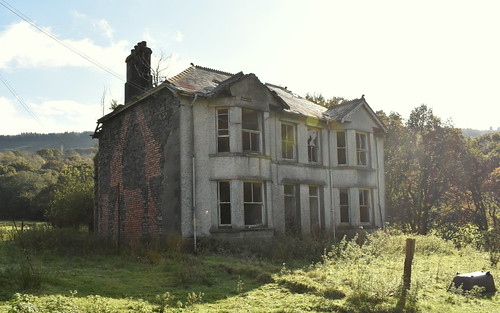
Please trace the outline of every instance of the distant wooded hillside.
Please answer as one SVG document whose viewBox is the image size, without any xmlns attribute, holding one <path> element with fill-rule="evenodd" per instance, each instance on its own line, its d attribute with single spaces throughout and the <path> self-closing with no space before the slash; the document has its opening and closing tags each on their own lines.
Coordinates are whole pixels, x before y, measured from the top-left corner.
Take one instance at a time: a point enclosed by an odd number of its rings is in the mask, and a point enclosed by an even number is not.
<svg viewBox="0 0 500 313">
<path fill-rule="evenodd" d="M 94 133 L 90 131 L 84 132 L 76 132 L 54 133 L 45 134 L 31 133 L 25 133 L 18 135 L 0 135 L 0 152 L 13 151 L 18 151 L 35 152 L 42 149 L 53 149 L 72 150 L 83 149 L 85 150 L 94 148 L 97 144 L 97 140 L 92 139 L 91 135 Z M 462 133 L 467 137 L 476 137 L 487 133 L 496 132 L 493 130 L 462 129 Z"/>
<path fill-rule="evenodd" d="M 10 136 L 0 135 L 0 152 L 13 151 L 20 151 L 35 152 L 42 149 L 49 149 L 47 148 L 66 150 L 91 149 L 97 144 L 97 140 L 92 139 L 91 134 L 94 132 L 89 131 L 85 132 L 76 132 L 54 133 L 47 134 L 29 133 L 24 133 L 20 135 L 16 135 Z"/>
<path fill-rule="evenodd" d="M 477 137 L 482 135 L 496 132 L 500 131 L 500 127 L 496 129 L 498 130 L 493 130 L 491 127 L 490 130 L 479 130 L 467 128 L 461 130 L 464 136 L 469 137 Z"/>
</svg>

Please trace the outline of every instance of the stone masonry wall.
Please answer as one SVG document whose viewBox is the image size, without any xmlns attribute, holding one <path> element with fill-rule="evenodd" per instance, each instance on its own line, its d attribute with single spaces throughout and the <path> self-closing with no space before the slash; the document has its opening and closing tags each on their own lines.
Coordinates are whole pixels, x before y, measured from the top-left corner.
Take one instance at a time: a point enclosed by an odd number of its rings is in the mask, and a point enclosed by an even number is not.
<svg viewBox="0 0 500 313">
<path fill-rule="evenodd" d="M 177 122 L 175 118 L 178 105 L 177 99 L 168 91 L 164 90 L 137 103 L 104 122 L 99 140 L 96 200 L 96 228 L 99 233 L 114 241 L 121 242 L 147 235 L 160 236 L 173 232 L 165 226 L 177 223 L 176 216 L 165 210 L 165 206 L 178 210 L 179 200 L 171 196 L 167 198 L 164 194 L 175 195 L 175 192 L 166 192 L 165 188 L 178 188 L 179 183 L 178 176 L 173 173 L 167 173 L 166 169 L 172 172 L 172 166 L 166 165 L 166 161 L 175 163 L 178 157 L 178 141 L 175 137 L 177 132 L 173 127 Z"/>
</svg>

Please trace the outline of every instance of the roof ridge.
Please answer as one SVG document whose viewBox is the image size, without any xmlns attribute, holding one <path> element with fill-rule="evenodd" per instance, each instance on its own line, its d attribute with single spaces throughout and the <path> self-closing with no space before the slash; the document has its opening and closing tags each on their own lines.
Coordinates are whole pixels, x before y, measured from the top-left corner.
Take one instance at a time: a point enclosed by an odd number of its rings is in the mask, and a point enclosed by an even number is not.
<svg viewBox="0 0 500 313">
<path fill-rule="evenodd" d="M 195 66 L 192 65 L 183 71 L 172 77 L 167 79 L 167 81 L 171 82 L 171 83 L 181 78 L 187 74 L 195 69 Z"/>
<path fill-rule="evenodd" d="M 211 68 L 201 66 L 197 65 L 194 65 L 195 68 L 209 71 L 230 76 L 233 76 L 234 74 L 227 72 Z"/>
<path fill-rule="evenodd" d="M 300 96 L 295 94 L 285 86 L 285 87 L 269 83 L 265 83 L 265 85 L 273 88 L 277 88 L 282 90 L 290 94 L 295 97 L 299 98 L 303 98 L 301 97 Z"/>
<path fill-rule="evenodd" d="M 284 87 L 277 85 L 269 83 L 266 82 L 265 85 L 272 87 L 281 89 L 285 91 L 290 91 L 286 88 L 288 87 Z"/>
<path fill-rule="evenodd" d="M 361 98 L 357 98 L 349 100 L 345 100 L 340 103 L 340 104 L 334 105 L 331 107 L 336 107 L 344 105 L 348 105 L 353 103 L 357 101 L 364 100 L 364 94 Z"/>
</svg>

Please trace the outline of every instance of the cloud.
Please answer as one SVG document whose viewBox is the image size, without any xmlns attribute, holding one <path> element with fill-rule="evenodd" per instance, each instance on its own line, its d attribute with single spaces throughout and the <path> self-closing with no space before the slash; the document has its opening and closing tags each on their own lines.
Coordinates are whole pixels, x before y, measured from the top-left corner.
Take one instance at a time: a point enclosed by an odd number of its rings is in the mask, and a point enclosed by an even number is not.
<svg viewBox="0 0 500 313">
<path fill-rule="evenodd" d="M 70 13 L 75 17 L 79 19 L 86 19 L 87 17 L 87 15 L 83 13 L 79 12 L 75 10 L 71 10 Z"/>
<path fill-rule="evenodd" d="M 111 40 L 113 39 L 113 36 L 114 30 L 109 24 L 106 20 L 102 19 L 100 20 L 94 20 L 93 23 L 94 27 L 100 31 L 106 37 Z"/>
<path fill-rule="evenodd" d="M 183 40 L 183 35 L 178 29 L 175 34 L 175 36 L 174 40 L 178 42 L 182 42 Z"/>
<path fill-rule="evenodd" d="M 146 27 L 146 28 L 143 29 L 142 37 L 144 41 L 146 41 L 148 44 L 148 46 L 152 46 L 156 45 L 157 41 L 153 36 L 150 29 Z"/>
<path fill-rule="evenodd" d="M 113 29 L 106 19 L 94 19 L 87 16 L 86 14 L 79 12 L 75 10 L 71 10 L 70 12 L 76 20 L 80 21 L 87 24 L 91 24 L 94 30 L 96 30 L 100 35 L 105 37 L 111 41 L 113 40 L 114 29 Z"/>
<path fill-rule="evenodd" d="M 10 70 L 14 68 L 38 68 L 61 67 L 69 66 L 76 67 L 97 67 L 81 56 L 36 29 L 26 22 L 23 21 L 18 23 L 10 25 L 2 32 L 0 32 L 0 47 L 9 47 L 0 54 L 0 68 Z M 126 41 L 120 41 L 107 46 L 99 46 L 95 44 L 89 39 L 76 40 L 61 40 L 61 42 L 94 60 L 98 63 L 103 65 L 115 72 L 120 73 L 123 69 L 122 61 L 127 56 L 129 43 Z M 104 19 L 100 24 L 101 29 L 106 30 L 108 35 L 112 35 L 112 30 Z M 51 31 L 50 27 L 45 29 Z"/>
<path fill-rule="evenodd" d="M 37 117 L 38 121 L 33 118 L 19 105 L 13 100 L 4 97 L 0 97 L 0 107 L 2 107 L 2 114 L 0 114 L 0 134 L 5 135 L 14 135 L 28 132 L 45 133 L 73 131 L 86 131 L 93 130 L 97 119 L 100 115 L 100 109 L 95 105 L 82 104 L 72 100 L 43 100 L 27 103 L 27 104 Z"/>
</svg>

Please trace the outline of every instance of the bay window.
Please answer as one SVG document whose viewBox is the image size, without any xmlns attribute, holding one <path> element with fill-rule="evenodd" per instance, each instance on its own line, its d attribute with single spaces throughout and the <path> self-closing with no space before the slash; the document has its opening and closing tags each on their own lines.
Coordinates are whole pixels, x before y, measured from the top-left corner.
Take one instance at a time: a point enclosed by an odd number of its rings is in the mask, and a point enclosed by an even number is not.
<svg viewBox="0 0 500 313">
<path fill-rule="evenodd" d="M 360 189 L 359 192 L 359 202 L 360 218 L 360 222 L 362 223 L 366 223 L 370 222 L 370 191 L 367 189 Z"/>
<path fill-rule="evenodd" d="M 245 152 L 260 152 L 261 138 L 261 112 L 253 110 L 246 109 L 242 109 L 242 150 Z"/>
<path fill-rule="evenodd" d="M 262 215 L 263 207 L 263 197 L 262 182 L 244 182 L 244 220 L 244 225 L 250 227 L 255 226 L 259 226 L 263 224 L 263 213 Z"/>
<path fill-rule="evenodd" d="M 226 108 L 222 109 L 217 109 L 217 152 L 230 152 L 229 137 L 229 110 Z"/>
<path fill-rule="evenodd" d="M 367 139 L 368 137 L 366 133 L 358 133 L 360 132 L 356 133 L 356 149 L 357 161 L 357 165 L 363 166 L 367 166 L 368 164 L 368 141 Z"/>
<path fill-rule="evenodd" d="M 284 159 L 290 160 L 294 160 L 295 158 L 296 143 L 295 134 L 295 126 L 291 124 L 287 124 L 283 123 L 281 125 L 281 157 Z"/>
</svg>

